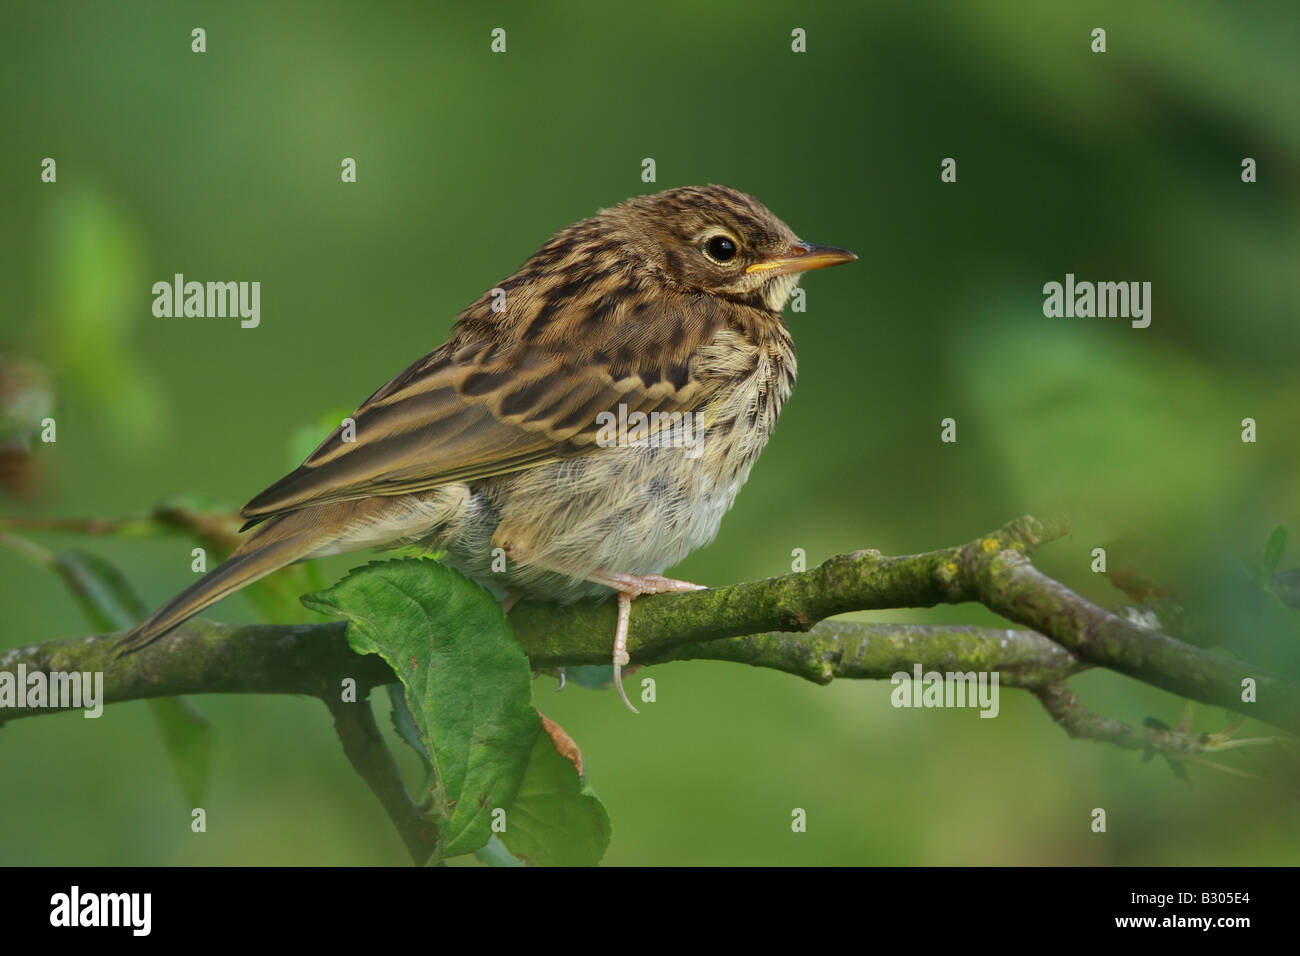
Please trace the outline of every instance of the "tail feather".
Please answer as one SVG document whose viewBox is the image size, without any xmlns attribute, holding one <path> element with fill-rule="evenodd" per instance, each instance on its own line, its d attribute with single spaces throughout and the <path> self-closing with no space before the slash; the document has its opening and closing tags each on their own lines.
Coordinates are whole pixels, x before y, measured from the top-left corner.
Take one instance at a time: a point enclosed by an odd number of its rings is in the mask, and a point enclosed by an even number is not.
<svg viewBox="0 0 1300 956">
<path fill-rule="evenodd" d="M 318 543 L 320 535 L 301 519 L 285 523 L 285 518 L 301 516 L 301 512 L 265 523 L 225 561 L 182 592 L 125 635 L 118 646 L 118 655 L 136 651 L 158 639 L 193 616 L 237 590 L 279 569 L 307 556 Z"/>
</svg>

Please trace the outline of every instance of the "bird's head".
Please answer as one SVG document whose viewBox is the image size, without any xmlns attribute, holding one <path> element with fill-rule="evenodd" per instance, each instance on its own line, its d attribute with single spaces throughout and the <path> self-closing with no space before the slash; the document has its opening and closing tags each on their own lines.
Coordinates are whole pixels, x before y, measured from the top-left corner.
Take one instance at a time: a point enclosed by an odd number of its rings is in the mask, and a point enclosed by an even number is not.
<svg viewBox="0 0 1300 956">
<path fill-rule="evenodd" d="M 683 187 L 628 200 L 589 221 L 625 251 L 626 261 L 649 280 L 658 280 L 683 291 L 708 293 L 778 313 L 784 309 L 802 272 L 856 260 L 856 255 L 843 249 L 802 242 L 784 222 L 753 197 L 728 187 L 713 185 L 705 187 Z"/>
</svg>

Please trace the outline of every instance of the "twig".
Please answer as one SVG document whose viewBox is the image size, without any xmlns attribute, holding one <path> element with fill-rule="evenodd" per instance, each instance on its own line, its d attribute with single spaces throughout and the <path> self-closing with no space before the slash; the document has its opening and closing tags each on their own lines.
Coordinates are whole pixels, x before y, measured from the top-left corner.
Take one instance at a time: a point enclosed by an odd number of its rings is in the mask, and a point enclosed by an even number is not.
<svg viewBox="0 0 1300 956">
<path fill-rule="evenodd" d="M 97 535 L 115 535 L 127 537 L 143 537 L 183 532 L 204 540 L 222 553 L 229 553 L 239 542 L 238 529 L 242 521 L 235 513 L 198 511 L 179 504 L 164 504 L 155 508 L 147 515 L 123 518 L 76 518 L 0 516 L 0 534 L 7 530 L 56 532 Z"/>
<path fill-rule="evenodd" d="M 439 832 L 435 822 L 420 811 L 407 792 L 396 764 L 376 724 L 369 699 L 360 696 L 352 703 L 342 702 L 337 695 L 325 701 L 333 717 L 335 728 L 350 763 L 376 796 L 400 835 L 415 865 L 423 865 L 433 855 L 438 846 Z"/>
</svg>

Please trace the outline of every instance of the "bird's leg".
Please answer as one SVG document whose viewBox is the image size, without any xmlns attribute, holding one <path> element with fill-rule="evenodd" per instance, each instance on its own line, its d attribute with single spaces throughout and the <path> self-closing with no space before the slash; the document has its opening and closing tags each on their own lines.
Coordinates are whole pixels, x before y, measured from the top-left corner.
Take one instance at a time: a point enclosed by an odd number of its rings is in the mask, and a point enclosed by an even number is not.
<svg viewBox="0 0 1300 956">
<path fill-rule="evenodd" d="M 614 684 L 622 701 L 634 713 L 639 713 L 630 701 L 622 684 L 622 667 L 631 662 L 627 649 L 631 602 L 639 595 L 702 590 L 704 586 L 669 578 L 659 574 L 639 575 L 598 571 L 587 576 L 586 580 L 609 587 L 616 592 L 618 603 L 618 619 L 612 656 Z M 520 537 L 504 526 L 499 526 L 491 542 L 505 551 L 508 560 L 539 566 Z"/>
<path fill-rule="evenodd" d="M 627 696 L 622 683 L 622 667 L 630 663 L 627 647 L 631 603 L 636 597 L 646 594 L 692 591 L 704 589 L 703 586 L 669 578 L 657 574 L 647 575 L 613 574 L 600 572 L 590 575 L 589 580 L 609 587 L 617 591 L 618 617 L 612 659 L 614 672 L 613 681 L 621 699 L 632 712 L 639 713 Z"/>
</svg>

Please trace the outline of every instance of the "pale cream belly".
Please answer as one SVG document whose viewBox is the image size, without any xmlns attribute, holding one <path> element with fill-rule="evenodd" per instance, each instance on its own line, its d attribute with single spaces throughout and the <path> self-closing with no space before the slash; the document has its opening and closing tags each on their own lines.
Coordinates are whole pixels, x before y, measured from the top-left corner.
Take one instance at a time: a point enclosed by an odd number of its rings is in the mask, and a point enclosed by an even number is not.
<svg viewBox="0 0 1300 956">
<path fill-rule="evenodd" d="M 688 553 L 712 541 L 748 474 L 748 466 L 739 473 L 718 475 L 677 448 L 616 448 L 604 449 L 586 457 L 536 468 L 518 475 L 475 483 L 463 521 L 440 535 L 450 563 L 481 582 L 527 596 L 563 601 L 610 592 L 607 587 L 584 580 L 594 573 L 656 574 L 681 561 Z"/>
<path fill-rule="evenodd" d="M 431 550 L 445 550 L 447 563 L 497 592 L 562 602 L 611 593 L 607 587 L 585 580 L 594 573 L 656 574 L 681 561 L 689 552 L 712 541 L 748 474 L 751 462 L 719 473 L 705 464 L 709 456 L 690 459 L 681 448 L 603 448 L 581 458 L 544 465 L 512 475 L 444 486 L 429 492 L 390 498 L 372 517 L 353 525 L 346 537 L 316 551 L 314 556 L 412 542 Z"/>
</svg>

